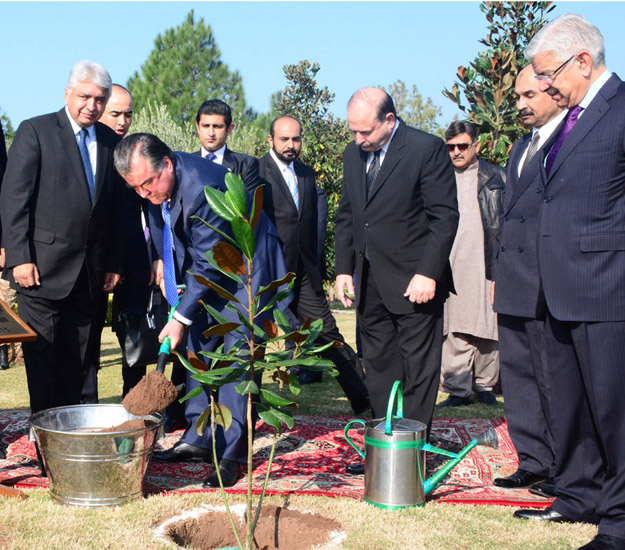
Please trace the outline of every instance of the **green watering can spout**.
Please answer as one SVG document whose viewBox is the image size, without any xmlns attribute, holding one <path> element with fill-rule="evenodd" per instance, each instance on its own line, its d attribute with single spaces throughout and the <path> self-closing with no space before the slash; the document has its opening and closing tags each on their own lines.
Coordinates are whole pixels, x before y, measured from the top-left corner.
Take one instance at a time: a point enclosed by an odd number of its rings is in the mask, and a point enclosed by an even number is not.
<svg viewBox="0 0 625 550">
<path fill-rule="evenodd" d="M 424 482 L 424 494 L 428 495 L 434 488 L 453 468 L 459 464 L 462 460 L 472 449 L 478 445 L 488 446 L 494 449 L 498 449 L 498 438 L 495 431 L 492 427 L 473 440 L 463 449 L 457 454 L 446 451 L 430 445 L 426 443 L 422 447 L 425 451 L 443 455 L 453 459 L 444 465 L 434 474 Z"/>
</svg>

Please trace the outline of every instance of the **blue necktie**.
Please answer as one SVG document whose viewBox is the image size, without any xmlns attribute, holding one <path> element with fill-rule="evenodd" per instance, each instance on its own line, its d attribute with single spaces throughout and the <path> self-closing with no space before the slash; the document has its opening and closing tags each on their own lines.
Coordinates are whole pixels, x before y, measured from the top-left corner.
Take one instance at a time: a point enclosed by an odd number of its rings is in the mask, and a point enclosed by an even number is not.
<svg viewBox="0 0 625 550">
<path fill-rule="evenodd" d="M 174 307 L 178 301 L 178 297 L 175 272 L 173 250 L 173 240 L 170 213 L 170 204 L 167 200 L 162 206 L 162 213 L 164 221 L 163 242 L 163 275 L 165 283 L 166 298 L 170 306 Z"/>
<path fill-rule="evenodd" d="M 206 156 L 207 160 L 214 162 L 216 158 L 216 154 L 214 153 L 210 153 L 210 154 Z"/>
<path fill-rule="evenodd" d="M 88 134 L 88 130 L 83 128 L 78 135 L 78 144 L 88 185 L 91 201 L 93 202 L 95 183 L 89 154 L 86 141 Z"/>
<path fill-rule="evenodd" d="M 297 178 L 291 166 L 286 167 L 287 185 L 291 194 L 297 210 L 299 208 L 299 195 Z"/>
</svg>

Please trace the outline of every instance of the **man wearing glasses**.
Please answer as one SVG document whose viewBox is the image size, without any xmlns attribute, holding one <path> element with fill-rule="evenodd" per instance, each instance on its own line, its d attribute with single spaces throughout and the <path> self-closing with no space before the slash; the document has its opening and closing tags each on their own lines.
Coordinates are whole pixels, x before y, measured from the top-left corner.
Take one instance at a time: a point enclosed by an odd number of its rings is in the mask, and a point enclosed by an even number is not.
<svg viewBox="0 0 625 550">
<path fill-rule="evenodd" d="M 490 289 L 494 259 L 496 254 L 500 215 L 502 210 L 505 179 L 505 169 L 478 158 L 480 147 L 476 126 L 472 122 L 454 121 L 446 131 L 445 136 L 450 157 L 454 166 L 459 210 L 460 215 L 458 228 L 450 256 L 450 260 L 456 293 L 450 295 L 445 304 L 444 317 L 444 335 L 441 370 L 442 389 L 450 395 L 438 407 L 453 407 L 473 404 L 474 390 L 478 402 L 489 405 L 497 404 L 492 390 L 499 376 L 499 367 L 497 341 L 497 319 L 490 303 Z"/>
<path fill-rule="evenodd" d="M 540 283 L 546 306 L 545 355 L 553 405 L 552 410 L 555 458 L 555 500 L 548 510 L 517 510 L 516 517 L 557 522 L 586 522 L 598 525 L 598 535 L 582 549 L 625 549 L 625 401 L 622 396 L 625 383 L 625 101 L 625 84 L 606 69 L 603 37 L 598 29 L 578 14 L 566 14 L 555 19 L 538 32 L 524 53 L 534 67 L 542 91 L 546 91 L 559 106 L 568 107 L 569 111 L 544 161 L 544 195 L 539 223 L 538 256 Z"/>
</svg>

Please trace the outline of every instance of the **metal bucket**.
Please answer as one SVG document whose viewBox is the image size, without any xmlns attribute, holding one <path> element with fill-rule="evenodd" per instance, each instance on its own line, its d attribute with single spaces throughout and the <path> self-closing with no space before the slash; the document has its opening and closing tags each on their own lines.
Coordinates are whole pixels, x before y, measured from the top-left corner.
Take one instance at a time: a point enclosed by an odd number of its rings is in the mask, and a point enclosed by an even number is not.
<svg viewBox="0 0 625 550">
<path fill-rule="evenodd" d="M 344 430 L 345 436 L 348 441 L 365 460 L 364 490 L 364 501 L 381 508 L 392 510 L 413 506 L 420 506 L 425 504 L 424 480 L 425 476 L 425 454 L 424 450 L 427 426 L 422 422 L 403 418 L 403 400 L 401 383 L 397 381 L 394 385 L 389 400 L 386 418 L 365 421 L 360 419 L 349 421 Z M 355 422 L 365 426 L 364 452 L 356 446 L 348 436 L 349 429 Z M 395 398 L 397 401 L 397 415 L 392 415 Z"/>
<path fill-rule="evenodd" d="M 49 409 L 34 414 L 30 418 L 31 433 L 39 448 L 49 480 L 52 497 L 64 504 L 92 507 L 119 505 L 142 496 L 142 483 L 153 449 L 164 421 L 160 413 L 139 417 L 128 413 L 121 404 L 99 404 L 95 405 L 79 405 Z M 139 418 L 149 421 L 149 426 L 142 429 L 101 433 L 87 431 L 91 429 L 108 428 Z"/>
</svg>

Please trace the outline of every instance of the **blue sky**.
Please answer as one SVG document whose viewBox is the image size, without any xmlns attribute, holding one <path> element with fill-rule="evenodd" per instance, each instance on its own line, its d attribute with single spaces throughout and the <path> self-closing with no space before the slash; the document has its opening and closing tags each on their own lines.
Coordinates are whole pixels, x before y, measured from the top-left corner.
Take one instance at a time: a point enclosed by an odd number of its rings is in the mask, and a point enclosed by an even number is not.
<svg viewBox="0 0 625 550">
<path fill-rule="evenodd" d="M 486 22 L 477 2 L 95 2 L 0 2 L 0 20 L 2 24 L 2 68 L 0 72 L 0 107 L 10 118 L 15 127 L 26 118 L 57 110 L 63 106 L 63 92 L 71 66 L 80 59 L 87 58 L 101 63 L 110 73 L 114 81 L 124 84 L 148 57 L 157 34 L 181 23 L 191 8 L 211 26 L 224 61 L 242 75 L 248 104 L 258 111 L 268 111 L 271 94 L 286 86 L 282 66 L 306 59 L 320 62 L 319 82 L 337 95 L 332 111 L 344 119 L 347 100 L 354 90 L 366 85 L 387 85 L 399 79 L 409 86 L 416 84 L 422 94 L 443 108 L 442 124 L 460 111 L 440 93 L 444 87 L 452 87 L 457 66 L 468 64 L 484 47 L 477 41 L 486 34 Z M 625 2 L 559 2 L 550 17 L 570 11 L 580 13 L 599 27 L 605 37 L 608 68 L 625 78 Z"/>
</svg>

